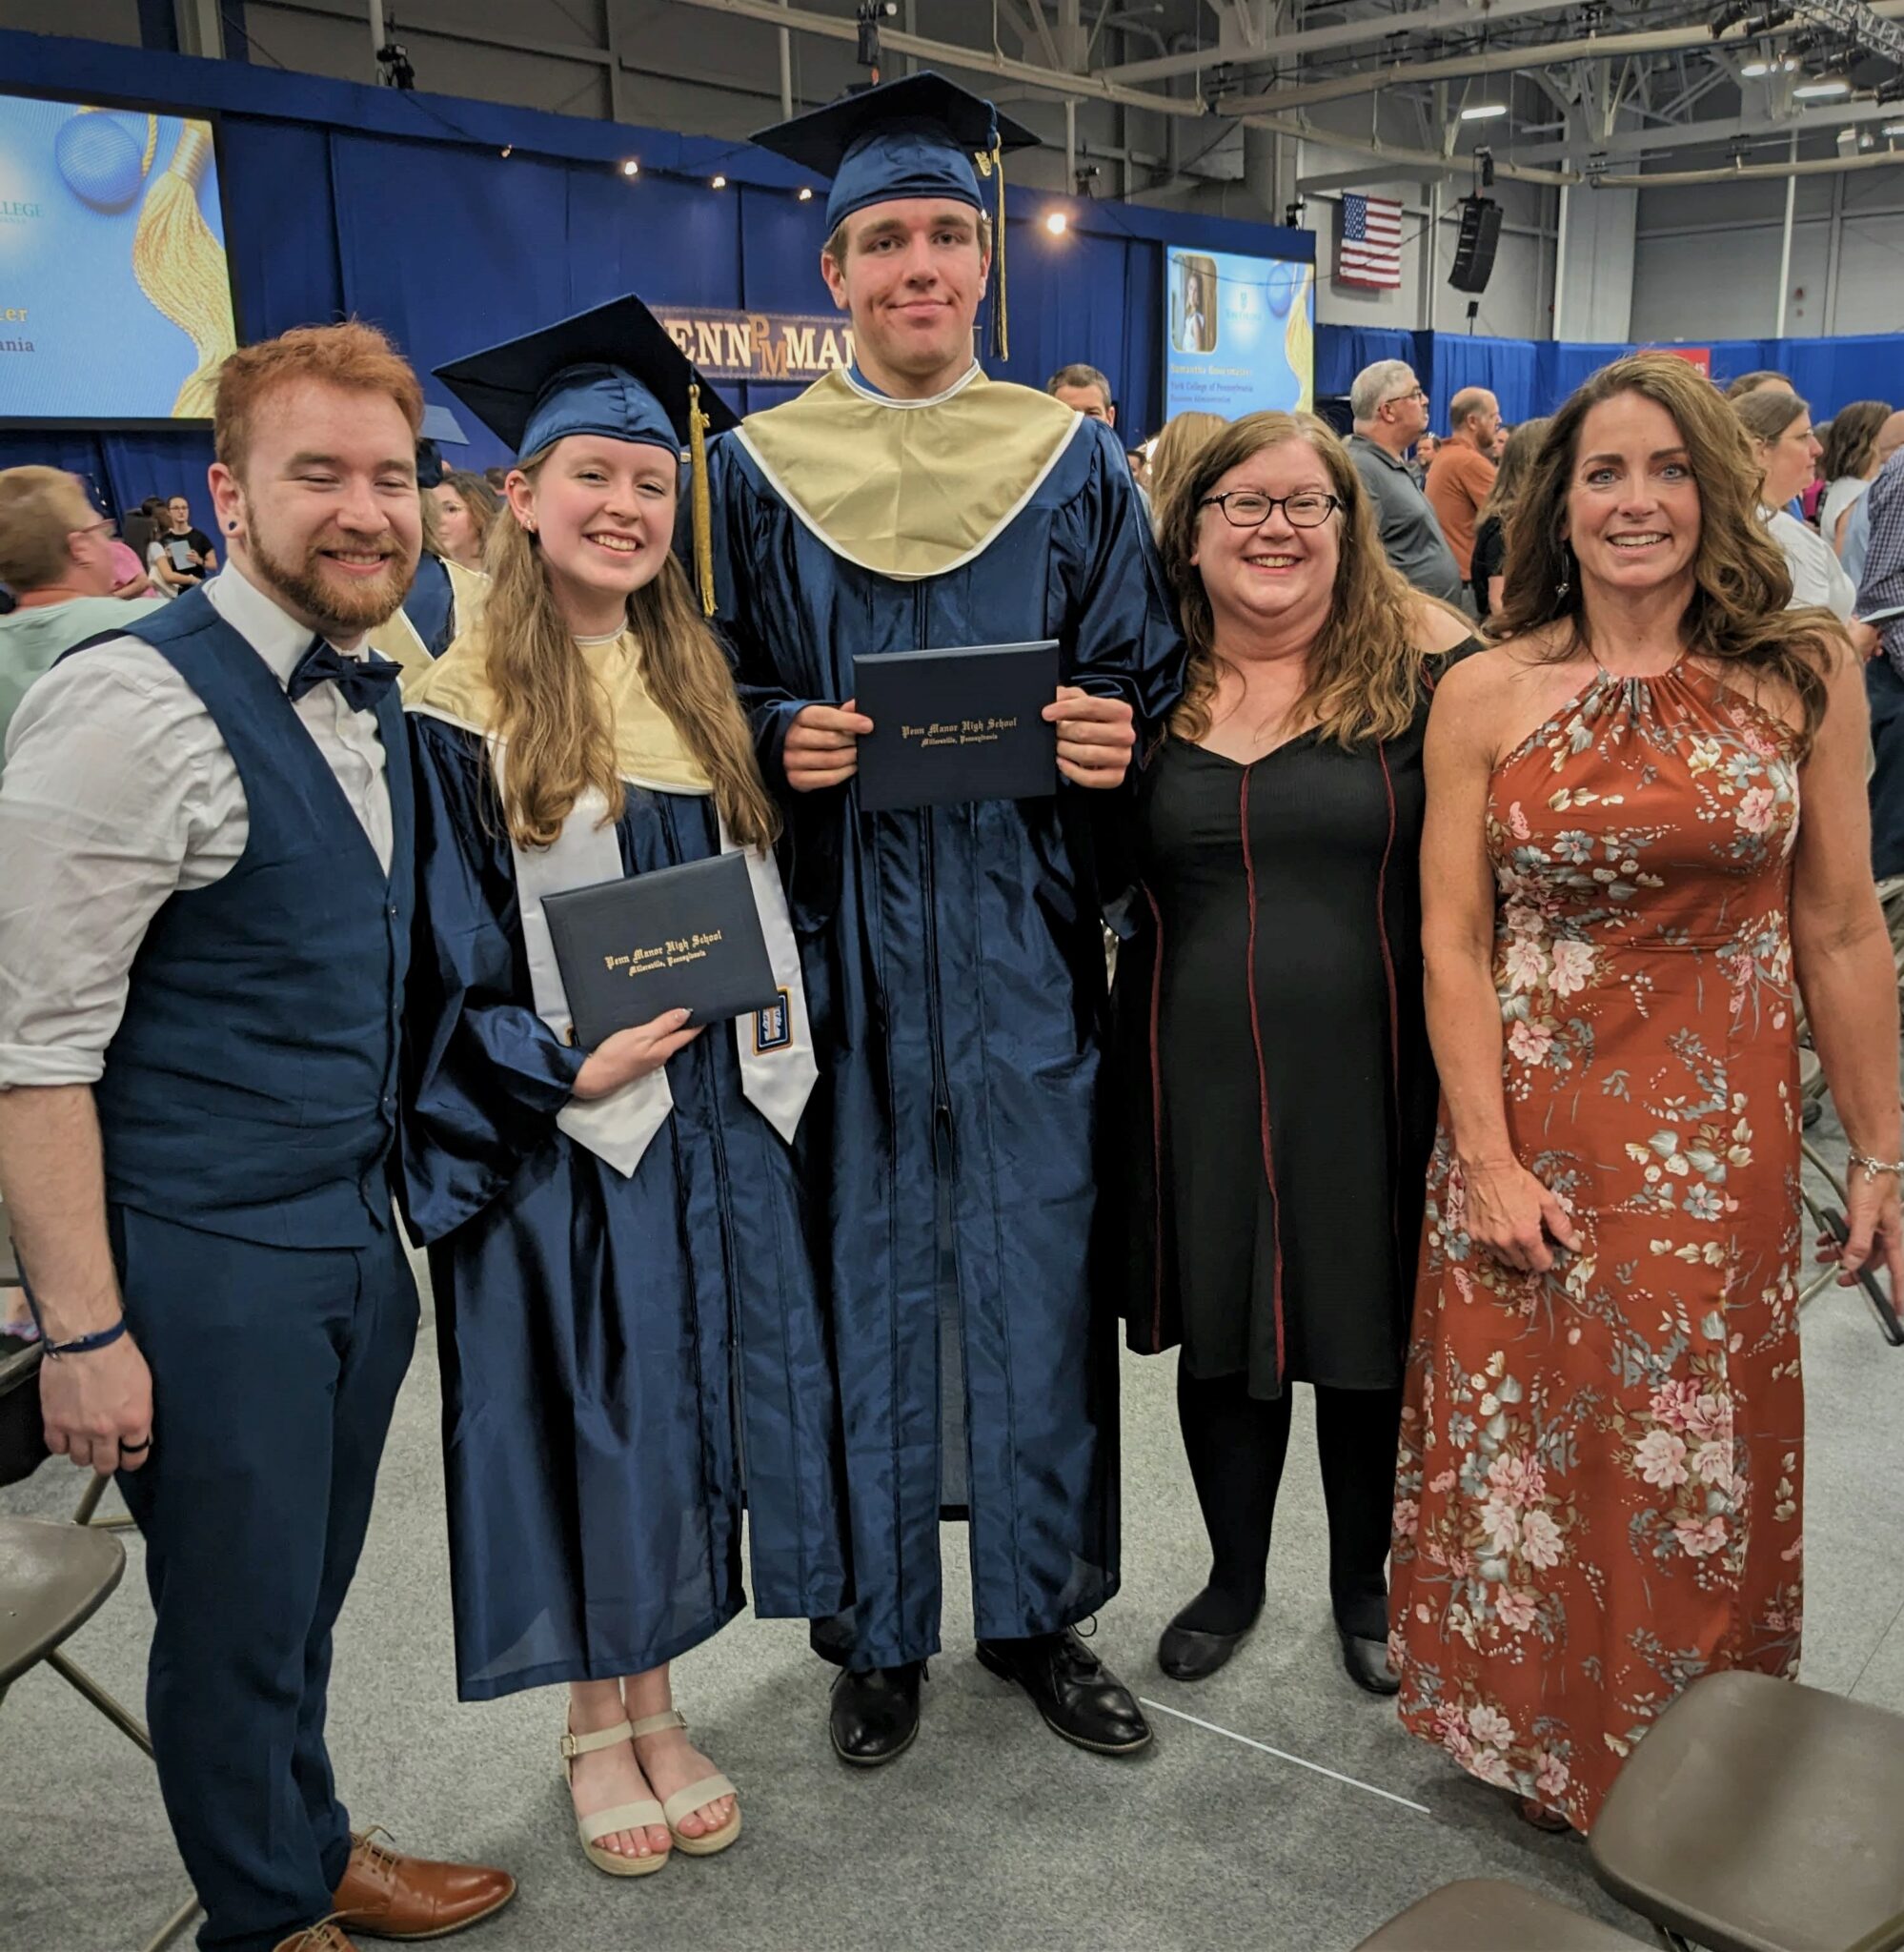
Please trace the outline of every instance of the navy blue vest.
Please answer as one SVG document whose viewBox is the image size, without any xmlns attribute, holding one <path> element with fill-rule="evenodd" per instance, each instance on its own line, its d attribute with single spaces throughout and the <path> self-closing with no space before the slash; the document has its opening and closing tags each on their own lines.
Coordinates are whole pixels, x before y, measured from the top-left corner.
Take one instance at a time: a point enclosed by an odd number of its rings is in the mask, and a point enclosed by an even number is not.
<svg viewBox="0 0 1904 1952">
<path fill-rule="evenodd" d="M 391 1213 L 385 1164 L 395 1128 L 400 1009 L 414 902 L 412 781 L 400 700 L 392 685 L 376 708 L 393 816 L 393 870 L 387 879 L 366 832 L 274 673 L 199 589 L 128 628 L 171 662 L 208 709 L 235 764 L 246 796 L 250 836 L 239 861 L 213 885 L 173 893 L 154 917 L 132 966 L 128 1005 L 96 1088 L 109 1199 L 225 1235 L 291 1248 L 365 1245 Z"/>
</svg>

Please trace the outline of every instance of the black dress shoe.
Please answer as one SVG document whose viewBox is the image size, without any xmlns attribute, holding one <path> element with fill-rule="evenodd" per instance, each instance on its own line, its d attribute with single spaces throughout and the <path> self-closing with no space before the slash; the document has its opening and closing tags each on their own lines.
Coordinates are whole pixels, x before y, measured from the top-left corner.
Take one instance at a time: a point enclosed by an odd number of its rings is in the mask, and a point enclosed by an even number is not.
<svg viewBox="0 0 1904 1952">
<path fill-rule="evenodd" d="M 1389 1666 L 1387 1641 L 1352 1634 L 1337 1626 L 1346 1672 L 1358 1687 L 1377 1697 L 1393 1697 L 1400 1693 L 1400 1680 Z"/>
<path fill-rule="evenodd" d="M 916 1661 L 886 1669 L 842 1670 L 834 1682 L 829 1718 L 830 1741 L 841 1761 L 857 1766 L 874 1767 L 893 1760 L 913 1743 L 919 1728 L 921 1684 L 925 1663 Z"/>
<path fill-rule="evenodd" d="M 1207 1678 L 1222 1668 L 1247 1636 L 1248 1626 L 1231 1635 L 1185 1627 L 1173 1621 L 1161 1636 L 1158 1650 L 1158 1664 L 1166 1677 L 1181 1682 L 1193 1682 Z"/>
<path fill-rule="evenodd" d="M 1071 1628 L 1021 1639 L 979 1641 L 977 1657 L 990 1672 L 1023 1688 L 1050 1730 L 1074 1744 L 1099 1753 L 1123 1755 L 1144 1749 L 1151 1740 L 1151 1732 L 1131 1693 L 1099 1661 Z"/>
</svg>

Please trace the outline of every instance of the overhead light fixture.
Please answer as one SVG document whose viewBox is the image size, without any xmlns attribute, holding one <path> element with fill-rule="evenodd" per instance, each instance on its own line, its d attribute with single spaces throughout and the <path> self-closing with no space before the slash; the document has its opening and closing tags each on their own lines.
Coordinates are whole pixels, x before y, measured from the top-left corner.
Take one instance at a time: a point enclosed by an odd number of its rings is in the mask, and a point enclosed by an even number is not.
<svg viewBox="0 0 1904 1952">
<path fill-rule="evenodd" d="M 1795 58 L 1787 57 L 1780 59 L 1757 59 L 1743 65 L 1740 71 L 1746 78 L 1759 78 L 1772 73 L 1796 71 L 1800 65 Z"/>
<path fill-rule="evenodd" d="M 1743 22 L 1751 10 L 1751 7 L 1740 0 L 1732 0 L 1732 4 L 1724 5 L 1715 11 L 1709 25 L 1710 32 L 1714 41 L 1721 38 L 1726 31 Z"/>
<path fill-rule="evenodd" d="M 500 150 L 499 153 L 502 160 L 510 157 L 513 152 L 513 144 L 504 144 Z"/>
<path fill-rule="evenodd" d="M 1851 82 L 1842 78 L 1828 78 L 1798 84 L 1793 91 L 1793 98 L 1801 100 L 1825 99 L 1846 95 L 1851 92 Z"/>
<path fill-rule="evenodd" d="M 717 191 L 724 189 L 727 185 L 728 180 L 724 174 L 717 173 L 712 177 L 710 187 Z"/>
<path fill-rule="evenodd" d="M 620 173 L 624 177 L 631 178 L 638 177 L 640 171 L 640 166 L 638 160 L 634 158 L 627 158 L 620 164 Z"/>
<path fill-rule="evenodd" d="M 1884 136 L 1894 138 L 1904 137 L 1904 121 L 1896 124 L 1885 125 L 1881 132 Z"/>
<path fill-rule="evenodd" d="M 1068 216 L 1063 211 L 1054 210 L 1046 214 L 1043 220 L 1044 226 L 1048 233 L 1054 236 L 1062 236 L 1068 229 Z"/>
<path fill-rule="evenodd" d="M 797 193 L 797 201 L 807 202 L 813 199 L 814 192 L 810 186 L 801 186 Z"/>
<path fill-rule="evenodd" d="M 1488 103 L 1464 107 L 1459 113 L 1462 121 L 1475 121 L 1499 118 L 1509 114 L 1509 106 L 1504 103 Z"/>
</svg>

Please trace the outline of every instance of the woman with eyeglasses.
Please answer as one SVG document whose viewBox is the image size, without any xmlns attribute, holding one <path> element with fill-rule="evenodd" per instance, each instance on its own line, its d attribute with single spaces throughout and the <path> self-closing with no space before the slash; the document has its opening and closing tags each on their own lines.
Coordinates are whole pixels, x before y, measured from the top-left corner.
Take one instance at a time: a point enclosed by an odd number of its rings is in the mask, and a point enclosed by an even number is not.
<svg viewBox="0 0 1904 1952">
<path fill-rule="evenodd" d="M 1416 859 L 1424 811 L 1422 736 L 1433 677 L 1474 642 L 1460 614 L 1412 590 L 1387 564 L 1366 487 L 1341 440 L 1308 414 L 1256 413 L 1225 429 L 1199 452 L 1160 508 L 1160 544 L 1189 650 L 1185 697 L 1144 773 L 1136 803 L 1133 919 L 1118 958 L 1107 1162 L 1105 1265 L 1121 1271 L 1129 1346 L 1146 1353 L 1179 1347 L 1178 1396 L 1184 1441 L 1212 1550 L 1210 1578 L 1163 1632 L 1159 1662 L 1175 1679 L 1198 1680 L 1224 1665 L 1260 1613 L 1295 1384 L 1312 1386 L 1329 1534 L 1331 1607 L 1349 1678 L 1369 1693 L 1390 1694 L 1385 1575 L 1408 1317 L 1436 1096 L 1422 1010 Z"/>
</svg>

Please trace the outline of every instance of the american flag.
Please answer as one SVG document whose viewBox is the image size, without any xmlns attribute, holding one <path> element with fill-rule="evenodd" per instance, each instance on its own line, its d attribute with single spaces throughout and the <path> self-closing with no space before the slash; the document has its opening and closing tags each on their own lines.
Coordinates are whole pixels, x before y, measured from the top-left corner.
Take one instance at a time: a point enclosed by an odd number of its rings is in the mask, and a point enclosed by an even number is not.
<svg viewBox="0 0 1904 1952">
<path fill-rule="evenodd" d="M 1371 289 L 1400 289 L 1401 204 L 1395 200 L 1351 193 L 1343 194 L 1339 208 L 1338 238 L 1334 276 L 1338 282 Z"/>
</svg>

